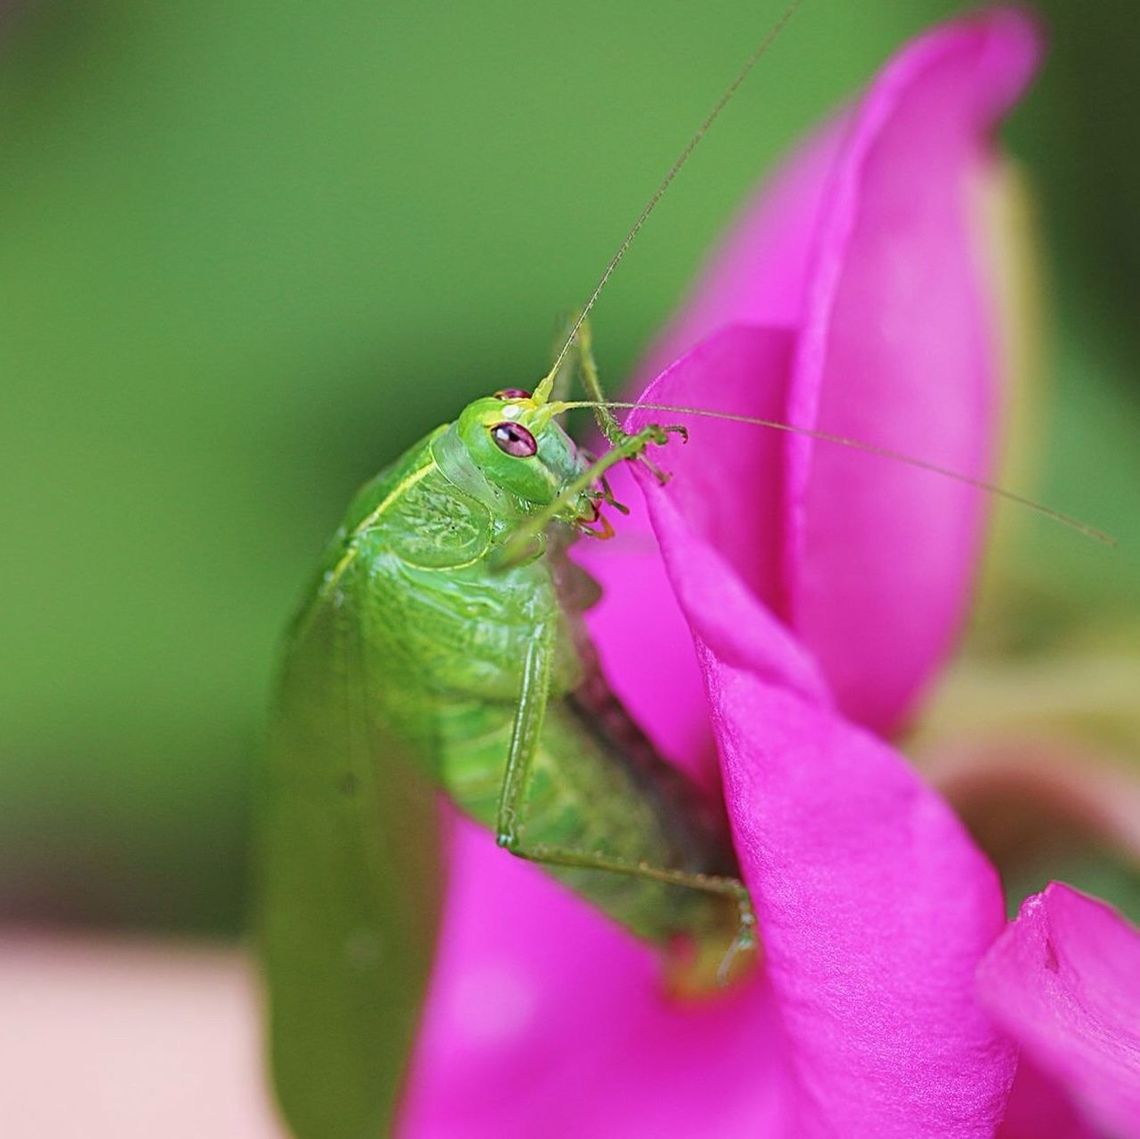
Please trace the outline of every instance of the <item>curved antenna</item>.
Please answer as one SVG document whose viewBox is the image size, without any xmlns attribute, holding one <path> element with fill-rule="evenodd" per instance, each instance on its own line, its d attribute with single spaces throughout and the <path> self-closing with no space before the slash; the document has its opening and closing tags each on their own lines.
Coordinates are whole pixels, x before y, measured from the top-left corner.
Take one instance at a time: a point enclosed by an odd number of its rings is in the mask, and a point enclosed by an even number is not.
<svg viewBox="0 0 1140 1139">
<path fill-rule="evenodd" d="M 680 153 L 645 205 L 606 266 L 584 306 L 579 313 L 549 372 L 536 387 L 533 397 L 540 404 L 548 399 L 556 376 L 581 327 L 613 273 L 634 241 L 642 227 L 688 159 L 753 69 L 801 5 L 804 0 L 793 0 L 768 31 Z"/>
<path fill-rule="evenodd" d="M 784 423 L 780 421 L 706 409 L 653 403 L 597 401 L 564 401 L 552 406 L 557 414 L 571 409 L 607 407 L 613 409 L 643 410 L 714 419 L 771 429 L 863 452 L 929 472 L 973 488 L 1032 511 L 1103 545 L 1114 547 L 1118 544 L 1114 536 L 1084 521 L 996 484 L 894 449 L 817 429 Z"/>
</svg>

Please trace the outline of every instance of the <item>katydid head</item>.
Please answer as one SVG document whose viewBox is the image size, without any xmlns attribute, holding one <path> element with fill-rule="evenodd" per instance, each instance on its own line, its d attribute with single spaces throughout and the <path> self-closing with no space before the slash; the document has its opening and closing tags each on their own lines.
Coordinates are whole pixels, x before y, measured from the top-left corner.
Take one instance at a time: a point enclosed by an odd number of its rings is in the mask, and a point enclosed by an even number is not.
<svg viewBox="0 0 1140 1139">
<path fill-rule="evenodd" d="M 555 418 L 561 411 L 560 405 L 538 401 L 521 389 L 508 388 L 468 404 L 457 419 L 457 432 L 465 448 L 486 479 L 521 500 L 536 507 L 545 507 L 553 503 L 571 482 L 580 478 L 587 465 L 582 453 Z M 568 522 L 590 522 L 596 517 L 595 502 L 598 496 L 592 491 L 584 491 L 568 504 L 564 518 Z"/>
</svg>

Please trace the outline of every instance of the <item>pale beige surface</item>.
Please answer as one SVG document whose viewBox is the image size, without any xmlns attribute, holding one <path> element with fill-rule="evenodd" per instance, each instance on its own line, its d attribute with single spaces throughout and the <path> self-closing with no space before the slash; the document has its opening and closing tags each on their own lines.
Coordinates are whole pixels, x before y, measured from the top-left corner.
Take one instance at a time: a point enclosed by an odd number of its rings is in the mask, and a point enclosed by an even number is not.
<svg viewBox="0 0 1140 1139">
<path fill-rule="evenodd" d="M 144 942 L 56 938 L 43 934 L 4 933 L 0 945 L 0 1137 L 14 1139 L 284 1139 L 262 1089 L 253 983 L 244 960 L 237 952 Z"/>
</svg>

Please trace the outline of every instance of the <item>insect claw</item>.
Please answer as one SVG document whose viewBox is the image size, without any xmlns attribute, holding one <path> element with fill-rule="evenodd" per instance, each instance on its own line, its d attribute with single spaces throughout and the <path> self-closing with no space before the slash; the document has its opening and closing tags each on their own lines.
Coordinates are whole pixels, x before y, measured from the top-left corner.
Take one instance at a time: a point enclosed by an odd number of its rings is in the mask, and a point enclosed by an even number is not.
<svg viewBox="0 0 1140 1139">
<path fill-rule="evenodd" d="M 629 461 L 640 461 L 659 485 L 664 486 L 669 480 L 669 476 L 660 468 L 643 455 Z"/>
<path fill-rule="evenodd" d="M 630 511 L 628 507 L 616 499 L 605 475 L 599 476 L 598 483 L 600 487 L 602 500 L 606 505 L 615 509 L 624 515 L 628 515 Z M 595 505 L 595 521 L 597 517 L 597 508 Z"/>
<path fill-rule="evenodd" d="M 599 540 L 611 540 L 615 535 L 615 530 L 605 515 L 599 513 L 598 521 L 602 528 L 600 532 L 592 529 L 588 531 L 591 536 Z"/>
<path fill-rule="evenodd" d="M 632 456 L 629 461 L 641 462 L 646 469 L 660 486 L 666 485 L 671 479 L 671 474 L 663 470 L 654 463 L 643 453 L 636 456 Z"/>
<path fill-rule="evenodd" d="M 688 431 L 684 426 L 678 425 L 663 426 L 652 424 L 643 429 L 644 436 L 648 436 L 647 441 L 659 446 L 665 445 L 668 441 L 670 434 L 676 434 L 681 436 L 683 442 L 688 442 Z M 670 481 L 671 475 L 660 468 L 648 458 L 643 450 L 639 449 L 636 453 L 627 456 L 628 460 L 641 462 L 659 485 L 664 486 Z"/>
<path fill-rule="evenodd" d="M 740 956 L 756 951 L 758 944 L 755 928 L 755 918 L 750 914 L 746 916 L 742 911 L 741 916 L 741 924 L 733 941 L 724 955 L 716 971 L 716 983 L 719 988 L 726 988 L 733 978 L 733 968 Z"/>
<path fill-rule="evenodd" d="M 611 523 L 595 504 L 593 508 L 594 512 L 593 518 L 588 520 L 580 519 L 575 524 L 576 530 L 584 536 L 602 540 L 608 540 L 614 537 L 616 533 Z"/>
</svg>

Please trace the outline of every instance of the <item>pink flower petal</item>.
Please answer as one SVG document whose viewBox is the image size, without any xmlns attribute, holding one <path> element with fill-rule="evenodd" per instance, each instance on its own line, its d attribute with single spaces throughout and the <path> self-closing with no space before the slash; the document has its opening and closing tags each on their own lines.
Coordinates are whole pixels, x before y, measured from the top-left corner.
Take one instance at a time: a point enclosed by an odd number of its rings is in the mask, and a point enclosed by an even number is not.
<svg viewBox="0 0 1140 1139">
<path fill-rule="evenodd" d="M 788 410 L 790 420 L 904 451 L 977 477 L 987 470 L 997 416 L 998 349 L 989 314 L 969 200 L 992 160 L 988 144 L 991 128 L 1029 80 L 1038 52 L 1035 27 L 1020 14 L 997 12 L 941 29 L 917 41 L 887 67 L 861 102 L 834 175 L 816 256 L 809 313 L 798 348 L 797 375 Z M 980 537 L 984 497 L 947 479 L 795 438 L 788 507 L 795 528 L 786 551 L 794 626 L 818 655 L 845 711 L 880 731 L 892 727 L 945 653 L 962 617 Z"/>
<path fill-rule="evenodd" d="M 572 556 L 602 584 L 602 600 L 586 617 L 606 679 L 660 752 L 707 785 L 714 776 L 716 762 L 698 668 L 689 633 L 672 594 L 646 521 L 625 518 L 617 537 L 609 542 L 579 547 Z M 630 502 L 627 472 L 618 472 L 613 482 L 616 493 Z M 668 667 L 654 670 L 653 682 L 648 682 L 646 661 L 668 662 Z"/>
<path fill-rule="evenodd" d="M 804 323 L 808 299 L 809 269 L 833 169 L 849 124 L 846 114 L 830 124 L 797 151 L 750 202 L 702 272 L 683 309 L 656 340 L 638 369 L 631 389 L 640 393 L 658 374 L 708 336 L 732 324 L 795 330 Z"/>
<path fill-rule="evenodd" d="M 650 368 L 692 347 L 696 340 L 732 323 L 793 327 L 798 336 L 794 378 L 775 417 L 921 457 L 967 474 L 984 475 L 988 465 L 996 419 L 997 347 L 970 203 L 992 167 L 989 131 L 1027 83 L 1039 52 L 1035 28 L 1022 14 L 1000 10 L 944 27 L 916 41 L 891 62 L 852 111 L 822 132 L 745 215 L 697 287 L 692 301 L 650 354 Z M 783 519 L 777 527 L 783 558 L 779 609 L 816 654 L 848 715 L 882 732 L 896 725 L 945 651 L 960 624 L 986 504 L 979 492 L 896 463 L 800 438 L 790 442 Z M 694 394 L 705 407 L 720 407 L 716 385 Z"/>
<path fill-rule="evenodd" d="M 789 436 L 785 433 L 714 419 L 637 409 L 627 418 L 626 429 L 634 432 L 651 423 L 681 424 L 688 431 L 688 441 L 653 451 L 652 460 L 668 468 L 674 500 L 692 527 L 727 560 L 755 595 L 772 605 L 779 597 L 782 508 Z M 713 403 L 720 412 L 779 420 L 786 399 L 794 337 L 782 330 L 737 325 L 727 327 L 705 340 L 664 372 L 641 394 L 640 403 L 702 408 Z"/>
<path fill-rule="evenodd" d="M 785 1064 L 775 1009 L 762 979 L 727 1000 L 699 1006 L 677 1004 L 664 997 L 657 957 L 539 870 L 496 849 L 491 835 L 464 821 L 458 827 L 450 895 L 437 968 L 400 1133 L 402 1139 L 481 1139 L 580 1138 L 651 1139 L 664 1135 L 706 1135 L 732 1139 L 762 1135 L 795 1139 L 787 1119 Z"/>
<path fill-rule="evenodd" d="M 1140 933 L 1105 904 L 1055 882 L 1042 893 L 1025 901 L 1017 918 L 996 943 L 978 970 L 978 991 L 984 1005 L 1038 1067 L 1059 1082 L 1097 1127 L 1119 1139 L 1140 1136 Z"/>
<path fill-rule="evenodd" d="M 1022 1055 L 1019 1061 L 1005 1116 L 997 1134 L 997 1139 L 1101 1139 L 1088 1123 L 1079 1116 L 1070 1099 L 1057 1083 L 1044 1074 Z"/>
<path fill-rule="evenodd" d="M 744 874 L 758 908 L 770 983 L 787 1039 L 796 1092 L 796 1136 L 864 1135 L 914 1137 L 993 1136 L 1015 1069 L 1013 1051 L 982 1014 L 973 993 L 974 969 L 1002 927 L 1002 900 L 996 876 L 948 808 L 885 743 L 839 716 L 813 687 L 804 656 L 784 629 L 741 588 L 722 559 L 691 532 L 666 493 L 647 486 L 647 497 L 669 571 L 697 641 L 722 757 L 723 784 Z"/>
</svg>

